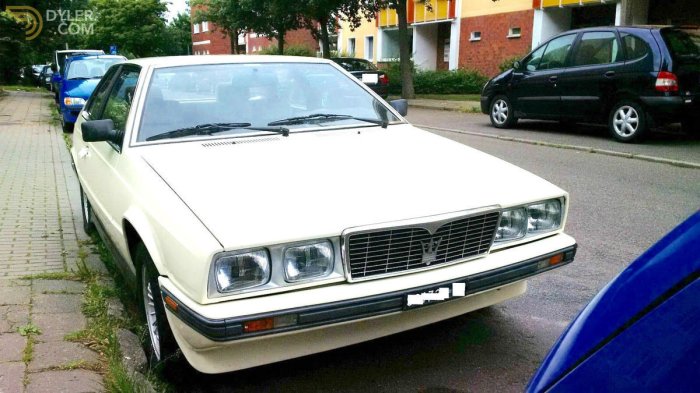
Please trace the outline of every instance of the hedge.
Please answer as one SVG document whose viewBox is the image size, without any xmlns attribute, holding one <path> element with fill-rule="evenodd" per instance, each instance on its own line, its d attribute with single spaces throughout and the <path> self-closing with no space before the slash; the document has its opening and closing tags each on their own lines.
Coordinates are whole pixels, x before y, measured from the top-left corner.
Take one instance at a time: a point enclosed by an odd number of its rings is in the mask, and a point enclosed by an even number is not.
<svg viewBox="0 0 700 393">
<path fill-rule="evenodd" d="M 464 69 L 460 69 L 449 71 L 421 71 L 413 69 L 413 74 L 414 90 L 416 94 L 476 94 L 480 93 L 488 78 L 476 71 Z M 389 94 L 400 95 L 402 86 L 400 74 L 400 67 L 398 62 L 387 63 L 382 69 L 387 73 L 390 82 L 389 87 Z"/>
</svg>

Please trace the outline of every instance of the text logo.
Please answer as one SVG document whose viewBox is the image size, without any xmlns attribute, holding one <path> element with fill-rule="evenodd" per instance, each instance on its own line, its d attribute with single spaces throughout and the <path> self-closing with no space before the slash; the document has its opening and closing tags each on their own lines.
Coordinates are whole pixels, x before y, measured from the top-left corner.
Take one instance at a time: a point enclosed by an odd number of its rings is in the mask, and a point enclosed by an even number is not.
<svg viewBox="0 0 700 393">
<path fill-rule="evenodd" d="M 43 20 L 41 14 L 34 8 L 30 6 L 7 6 L 6 11 L 23 24 L 25 25 L 25 32 L 26 40 L 33 40 L 40 34 L 43 28 Z"/>
</svg>

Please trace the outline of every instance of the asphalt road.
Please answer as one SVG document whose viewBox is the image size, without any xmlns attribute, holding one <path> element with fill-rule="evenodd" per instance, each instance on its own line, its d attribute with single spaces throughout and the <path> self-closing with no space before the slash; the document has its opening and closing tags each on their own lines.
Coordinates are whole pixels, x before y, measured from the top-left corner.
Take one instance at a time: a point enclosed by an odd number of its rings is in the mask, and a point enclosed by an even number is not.
<svg viewBox="0 0 700 393">
<path fill-rule="evenodd" d="M 522 297 L 460 317 L 393 336 L 329 352 L 244 371 L 215 376 L 202 375 L 186 367 L 171 370 L 168 377 L 179 390 L 198 392 L 259 391 L 326 392 L 518 392 L 522 390 L 550 347 L 569 322 L 597 291 L 655 241 L 700 207 L 700 170 L 638 160 L 513 142 L 449 132 L 436 133 L 504 159 L 543 177 L 569 191 L 571 202 L 566 231 L 577 239 L 579 248 L 575 263 L 530 280 L 529 291 Z M 620 145 L 593 131 L 553 133 L 551 124 L 529 125 L 527 131 L 510 131 L 527 138 L 603 148 L 640 149 L 647 154 L 700 162 L 700 144 L 679 135 L 668 140 L 656 135 L 651 143 L 640 145 Z M 465 129 L 476 132 L 493 132 L 484 116 L 412 109 L 410 118 L 414 123 Z"/>
</svg>

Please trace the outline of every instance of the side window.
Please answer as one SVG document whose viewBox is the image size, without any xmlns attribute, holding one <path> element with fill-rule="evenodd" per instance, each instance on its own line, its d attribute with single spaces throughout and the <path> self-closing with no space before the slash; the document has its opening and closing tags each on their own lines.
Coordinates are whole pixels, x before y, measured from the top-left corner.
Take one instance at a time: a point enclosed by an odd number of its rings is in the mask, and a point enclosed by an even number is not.
<svg viewBox="0 0 700 393">
<path fill-rule="evenodd" d="M 128 115 L 130 110 L 135 89 L 139 74 L 139 70 L 128 69 L 124 69 L 116 78 L 107 100 L 101 119 L 111 119 L 114 123 L 115 129 L 124 131 Z"/>
<path fill-rule="evenodd" d="M 544 45 L 531 54 L 529 58 L 524 62 L 525 68 L 529 71 L 535 71 L 537 70 L 543 54 L 546 48 L 546 45 Z"/>
<path fill-rule="evenodd" d="M 91 119 L 99 119 L 101 114 L 101 110 L 108 93 L 110 85 L 119 66 L 116 66 L 109 69 L 107 73 L 102 78 L 88 102 L 86 107 L 86 111 L 89 115 Z"/>
<path fill-rule="evenodd" d="M 594 65 L 607 64 L 622 61 L 622 56 L 619 44 L 615 33 L 611 32 L 588 32 L 583 34 L 574 54 L 572 65 L 575 66 Z"/>
<path fill-rule="evenodd" d="M 646 42 L 640 38 L 633 35 L 625 34 L 622 39 L 625 50 L 626 55 L 624 60 L 633 60 L 641 58 L 645 56 L 649 53 L 649 48 Z"/>
<path fill-rule="evenodd" d="M 576 34 L 571 34 L 569 35 L 561 36 L 549 42 L 538 68 L 540 70 L 561 68 L 565 66 L 567 57 L 573 43 L 576 37 Z"/>
</svg>

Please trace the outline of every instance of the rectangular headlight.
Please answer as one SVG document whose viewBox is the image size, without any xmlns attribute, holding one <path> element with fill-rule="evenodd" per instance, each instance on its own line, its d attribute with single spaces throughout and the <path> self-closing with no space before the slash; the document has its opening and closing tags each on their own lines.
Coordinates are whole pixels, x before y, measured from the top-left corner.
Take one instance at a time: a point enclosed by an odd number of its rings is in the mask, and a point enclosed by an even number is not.
<svg viewBox="0 0 700 393">
<path fill-rule="evenodd" d="M 78 97 L 65 97 L 64 100 L 64 104 L 67 106 L 72 106 L 83 105 L 87 102 L 82 98 Z"/>
<path fill-rule="evenodd" d="M 293 282 L 317 278 L 326 277 L 333 271 L 334 257 L 333 248 L 330 242 L 326 240 L 319 242 L 303 245 L 292 246 L 285 249 L 283 261 L 283 266 L 286 282 Z"/>
<path fill-rule="evenodd" d="M 262 249 L 243 253 L 224 255 L 216 259 L 214 271 L 217 288 L 219 292 L 229 292 L 264 285 L 269 281 L 271 272 L 270 265 L 270 258 L 266 249 Z"/>
<path fill-rule="evenodd" d="M 555 199 L 528 206 L 528 234 L 535 234 L 555 230 L 560 227 L 562 220 L 562 208 L 560 200 Z"/>
<path fill-rule="evenodd" d="M 528 218 L 525 208 L 519 208 L 508 210 L 502 212 L 500 223 L 496 233 L 495 242 L 499 242 L 518 239 L 524 237 L 527 231 Z"/>
</svg>

